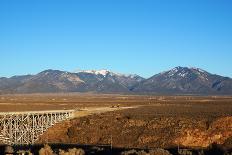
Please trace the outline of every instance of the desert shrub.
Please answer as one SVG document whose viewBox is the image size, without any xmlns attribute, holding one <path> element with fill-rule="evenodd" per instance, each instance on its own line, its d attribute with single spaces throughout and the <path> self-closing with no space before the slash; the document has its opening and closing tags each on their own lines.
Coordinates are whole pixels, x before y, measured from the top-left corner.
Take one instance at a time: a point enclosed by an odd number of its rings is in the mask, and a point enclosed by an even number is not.
<svg viewBox="0 0 232 155">
<path fill-rule="evenodd" d="M 30 150 L 19 150 L 19 152 L 18 150 L 16 154 L 19 155 L 33 155 Z"/>
<path fill-rule="evenodd" d="M 128 120 L 132 119 L 133 118 L 129 115 L 125 115 L 124 117 Z"/>
<path fill-rule="evenodd" d="M 45 146 L 39 150 L 39 155 L 55 155 L 53 152 L 53 151 L 50 146 L 46 144 L 47 145 L 43 145 Z"/>
<path fill-rule="evenodd" d="M 169 151 L 159 148 L 158 149 L 152 150 L 149 151 L 148 155 L 171 155 L 171 153 L 169 153 Z"/>
<path fill-rule="evenodd" d="M 138 155 L 138 152 L 137 151 L 133 149 L 133 150 L 126 151 L 121 153 L 121 155 Z"/>
<path fill-rule="evenodd" d="M 198 155 L 205 155 L 203 150 L 199 150 L 198 153 Z"/>
<path fill-rule="evenodd" d="M 70 149 L 66 152 L 62 150 L 59 151 L 59 155 L 85 155 L 85 153 L 83 149 L 79 149 L 73 148 L 74 149 Z"/>
<path fill-rule="evenodd" d="M 148 153 L 142 150 L 142 151 L 131 150 L 123 152 L 123 153 L 120 154 L 123 155 L 171 155 L 169 152 L 163 149 L 153 149 L 155 150 L 150 150 Z"/>
<path fill-rule="evenodd" d="M 179 149 L 178 152 L 179 155 L 192 155 L 192 151 L 185 149 Z"/>
<path fill-rule="evenodd" d="M 6 146 L 5 149 L 5 154 L 9 154 L 14 153 L 14 150 L 12 146 Z"/>
</svg>

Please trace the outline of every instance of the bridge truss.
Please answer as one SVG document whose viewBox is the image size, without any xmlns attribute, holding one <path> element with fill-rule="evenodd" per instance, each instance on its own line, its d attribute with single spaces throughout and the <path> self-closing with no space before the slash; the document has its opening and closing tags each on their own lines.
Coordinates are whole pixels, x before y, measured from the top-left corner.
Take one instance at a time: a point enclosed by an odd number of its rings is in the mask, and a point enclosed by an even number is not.
<svg viewBox="0 0 232 155">
<path fill-rule="evenodd" d="M 50 127 L 59 122 L 72 118 L 74 113 L 74 110 L 63 110 L 59 111 L 41 111 L 19 112 L 8 112 L 0 113 L 0 143 L 11 145 L 17 144 L 21 145 L 22 144 L 34 144 L 39 137 L 41 135 Z"/>
</svg>

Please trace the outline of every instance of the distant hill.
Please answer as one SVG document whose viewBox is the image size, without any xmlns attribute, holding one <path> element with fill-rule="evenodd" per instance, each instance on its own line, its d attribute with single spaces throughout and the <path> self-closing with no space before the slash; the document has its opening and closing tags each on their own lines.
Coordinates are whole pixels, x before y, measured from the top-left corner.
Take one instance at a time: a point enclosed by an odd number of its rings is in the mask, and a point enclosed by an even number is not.
<svg viewBox="0 0 232 155">
<path fill-rule="evenodd" d="M 116 73 L 106 70 L 101 70 L 97 71 L 93 70 L 76 72 L 74 73 L 56 70 L 46 70 L 39 73 L 35 75 L 15 76 L 8 78 L 0 78 L 0 94 L 11 93 L 33 93 L 68 92 L 84 92 L 107 93 L 124 93 L 147 94 L 197 94 L 201 95 L 208 94 L 221 94 L 232 95 L 232 79 L 230 78 L 212 74 L 208 72 L 198 68 L 177 67 L 168 71 L 157 74 L 147 79 L 137 75 L 127 75 Z"/>
</svg>

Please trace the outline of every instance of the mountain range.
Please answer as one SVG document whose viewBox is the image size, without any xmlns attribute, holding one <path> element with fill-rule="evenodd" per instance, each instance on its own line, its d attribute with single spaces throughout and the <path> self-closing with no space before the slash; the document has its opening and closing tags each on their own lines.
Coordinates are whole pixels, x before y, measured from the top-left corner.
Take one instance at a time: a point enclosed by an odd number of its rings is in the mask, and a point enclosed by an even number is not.
<svg viewBox="0 0 232 155">
<path fill-rule="evenodd" d="M 31 75 L 15 76 L 8 78 L 4 77 L 0 78 L 0 94 L 13 93 L 44 93 L 67 92 L 83 92 L 106 93 L 147 94 L 185 94 L 208 95 L 212 94 L 225 95 L 232 95 L 232 79 L 228 77 L 225 77 L 210 73 L 204 70 L 198 68 L 178 67 L 174 67 L 176 68 L 155 75 L 147 79 L 142 77 L 138 75 L 128 75 L 117 73 L 112 72 L 107 70 L 98 70 L 100 71 L 91 70 L 74 72 L 70 72 L 55 70 L 46 70 L 39 73 L 35 75 Z"/>
</svg>

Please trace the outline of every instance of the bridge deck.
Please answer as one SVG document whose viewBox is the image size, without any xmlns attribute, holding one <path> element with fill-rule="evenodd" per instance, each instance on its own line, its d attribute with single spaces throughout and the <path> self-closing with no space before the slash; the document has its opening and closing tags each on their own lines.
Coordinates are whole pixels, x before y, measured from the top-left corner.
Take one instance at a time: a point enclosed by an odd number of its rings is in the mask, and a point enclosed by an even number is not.
<svg viewBox="0 0 232 155">
<path fill-rule="evenodd" d="M 65 113 L 69 112 L 68 113 L 77 111 L 75 110 L 47 110 L 45 111 L 30 111 L 16 112 L 0 112 L 0 116 L 3 115 L 15 115 L 30 114 L 40 114 L 55 113 Z"/>
</svg>

